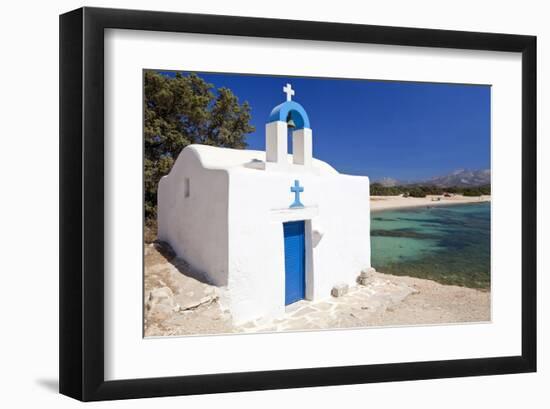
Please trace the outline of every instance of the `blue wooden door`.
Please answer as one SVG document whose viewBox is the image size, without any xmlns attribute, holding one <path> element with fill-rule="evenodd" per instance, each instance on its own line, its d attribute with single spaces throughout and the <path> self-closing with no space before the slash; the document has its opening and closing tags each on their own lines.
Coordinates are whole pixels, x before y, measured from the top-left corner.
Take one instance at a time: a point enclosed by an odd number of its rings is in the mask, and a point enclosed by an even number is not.
<svg viewBox="0 0 550 409">
<path fill-rule="evenodd" d="M 305 253 L 304 230 L 304 221 L 298 221 L 296 222 L 288 222 L 283 224 L 284 234 L 285 270 L 285 306 L 305 298 Z"/>
</svg>

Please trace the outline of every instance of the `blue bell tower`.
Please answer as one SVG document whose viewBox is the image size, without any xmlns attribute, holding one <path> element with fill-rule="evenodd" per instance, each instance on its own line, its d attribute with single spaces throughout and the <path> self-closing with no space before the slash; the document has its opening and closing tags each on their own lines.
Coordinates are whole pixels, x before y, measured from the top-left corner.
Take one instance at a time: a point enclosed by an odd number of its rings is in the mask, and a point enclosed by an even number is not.
<svg viewBox="0 0 550 409">
<path fill-rule="evenodd" d="M 310 126 L 309 118 L 304 108 L 298 103 L 291 98 L 295 93 L 290 83 L 286 85 L 283 90 L 286 94 L 286 101 L 273 108 L 268 118 L 266 125 L 266 162 L 276 164 L 282 167 L 289 167 L 287 139 L 288 129 L 292 129 L 292 142 L 293 154 L 292 165 L 298 165 L 307 167 L 311 167 L 312 163 L 312 130 Z"/>
</svg>

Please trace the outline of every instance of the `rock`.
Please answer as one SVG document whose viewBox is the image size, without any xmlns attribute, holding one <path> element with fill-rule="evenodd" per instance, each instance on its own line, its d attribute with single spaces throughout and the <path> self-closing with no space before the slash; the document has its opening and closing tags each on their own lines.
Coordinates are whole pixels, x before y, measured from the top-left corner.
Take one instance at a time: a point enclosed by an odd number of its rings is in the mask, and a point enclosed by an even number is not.
<svg viewBox="0 0 550 409">
<path fill-rule="evenodd" d="M 165 286 L 166 287 L 157 288 L 153 289 L 149 294 L 148 303 L 151 307 L 158 304 L 163 304 L 173 306 L 173 293 L 170 288 Z"/>
<path fill-rule="evenodd" d="M 366 286 L 373 283 L 374 279 L 374 274 L 376 271 L 374 268 L 370 267 L 369 268 L 363 269 L 360 274 L 357 280 L 357 283 L 361 285 Z"/>
<path fill-rule="evenodd" d="M 195 288 L 195 291 L 190 291 L 182 294 L 178 294 L 174 297 L 174 301 L 179 311 L 182 311 L 194 309 L 202 305 L 209 304 L 218 299 L 217 293 L 206 286 L 202 284 L 202 287 Z"/>
<path fill-rule="evenodd" d="M 173 291 L 168 287 L 154 288 L 150 293 L 145 304 L 146 318 L 153 321 L 163 321 L 167 319 L 174 313 Z"/>
<path fill-rule="evenodd" d="M 148 316 L 149 320 L 159 321 L 163 321 L 169 318 L 173 313 L 173 307 L 169 305 L 165 304 L 155 304 L 157 305 L 153 305 L 148 313 Z"/>
<path fill-rule="evenodd" d="M 348 293 L 349 287 L 346 283 L 338 283 L 333 287 L 331 291 L 331 295 L 334 297 L 340 297 Z"/>
<path fill-rule="evenodd" d="M 361 271 L 361 277 L 367 277 L 371 275 L 376 272 L 375 268 L 371 267 L 367 268 L 366 268 Z"/>
</svg>

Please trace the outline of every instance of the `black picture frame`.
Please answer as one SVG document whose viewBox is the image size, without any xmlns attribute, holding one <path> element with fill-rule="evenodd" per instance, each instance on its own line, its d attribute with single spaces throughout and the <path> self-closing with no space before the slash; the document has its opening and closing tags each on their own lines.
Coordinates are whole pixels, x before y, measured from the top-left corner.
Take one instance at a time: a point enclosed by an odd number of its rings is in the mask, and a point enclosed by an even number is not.
<svg viewBox="0 0 550 409">
<path fill-rule="evenodd" d="M 60 393 L 85 401 L 319 386 L 532 372 L 536 371 L 536 42 L 535 36 L 392 27 L 273 19 L 94 8 L 81 8 L 60 16 L 60 319 Z M 519 52 L 522 56 L 522 316 L 522 355 L 484 358 L 284 370 L 105 381 L 104 372 L 104 29 L 118 29 L 197 33 L 271 38 L 449 48 L 457 49 Z"/>
</svg>

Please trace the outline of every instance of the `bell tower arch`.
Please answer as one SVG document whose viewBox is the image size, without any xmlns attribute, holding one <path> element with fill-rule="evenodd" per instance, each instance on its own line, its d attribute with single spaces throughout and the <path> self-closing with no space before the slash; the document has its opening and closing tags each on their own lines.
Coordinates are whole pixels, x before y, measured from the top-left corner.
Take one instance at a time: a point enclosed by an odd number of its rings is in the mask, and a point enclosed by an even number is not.
<svg viewBox="0 0 550 409">
<path fill-rule="evenodd" d="M 288 152 L 287 139 L 288 129 L 292 129 L 293 164 L 307 167 L 311 167 L 312 163 L 312 131 L 310 125 L 309 118 L 304 108 L 298 103 L 291 98 L 295 93 L 290 84 L 286 84 L 283 90 L 286 94 L 286 101 L 274 108 L 270 114 L 266 124 L 266 162 L 276 163 L 280 165 L 288 165 Z"/>
</svg>

